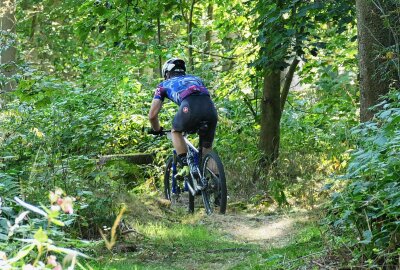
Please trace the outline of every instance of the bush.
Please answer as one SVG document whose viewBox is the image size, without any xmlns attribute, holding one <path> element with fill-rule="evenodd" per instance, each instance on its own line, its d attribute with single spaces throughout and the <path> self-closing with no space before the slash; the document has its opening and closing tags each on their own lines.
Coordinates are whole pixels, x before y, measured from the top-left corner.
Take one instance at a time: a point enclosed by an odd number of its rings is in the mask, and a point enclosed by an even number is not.
<svg viewBox="0 0 400 270">
<path fill-rule="evenodd" d="M 144 117 L 140 115 L 143 104 L 138 102 L 140 86 L 135 79 L 127 80 L 120 88 L 104 85 L 95 85 L 96 82 L 86 81 L 86 87 L 81 87 L 76 83 L 67 82 L 36 70 L 32 75 L 21 80 L 16 91 L 9 93 L 9 100 L 0 113 L 0 179 L 0 192 L 3 196 L 12 197 L 20 195 L 34 203 L 41 202 L 44 193 L 58 186 L 63 188 L 67 193 L 80 198 L 87 204 L 81 215 L 70 231 L 71 235 L 90 238 L 99 237 L 98 228 L 111 225 L 116 216 L 113 212 L 114 199 L 124 190 L 130 189 L 144 182 L 146 177 L 139 166 L 100 166 L 96 163 L 100 155 L 138 151 L 144 151 L 139 139 Z"/>
<path fill-rule="evenodd" d="M 369 267 L 374 267 L 378 265 L 391 265 L 399 263 L 400 229 L 400 185 L 399 181 L 400 161 L 400 93 L 395 91 L 376 107 L 382 108 L 372 121 L 362 124 L 353 130 L 354 135 L 358 137 L 358 148 L 353 151 L 347 173 L 342 181 L 346 181 L 346 186 L 343 191 L 334 194 L 328 218 L 331 228 L 338 240 L 354 250 L 353 257 L 355 261 L 365 263 Z"/>
<path fill-rule="evenodd" d="M 27 203 L 16 197 L 12 200 L 8 199 L 0 198 L 0 238 L 2 241 L 0 243 L 0 269 L 28 269 L 33 270 L 46 269 L 61 270 L 62 266 L 69 269 L 73 269 L 76 264 L 82 269 L 86 269 L 77 260 L 77 256 L 88 258 L 87 256 L 76 250 L 67 248 L 68 242 L 64 234 L 59 228 L 70 225 L 74 219 L 73 197 L 65 196 L 60 188 L 55 191 L 49 193 L 50 205 L 47 207 L 42 204 L 40 208 Z M 65 257 L 62 263 L 59 262 L 60 254 L 64 254 Z M 80 241 L 74 240 L 75 244 Z"/>
</svg>

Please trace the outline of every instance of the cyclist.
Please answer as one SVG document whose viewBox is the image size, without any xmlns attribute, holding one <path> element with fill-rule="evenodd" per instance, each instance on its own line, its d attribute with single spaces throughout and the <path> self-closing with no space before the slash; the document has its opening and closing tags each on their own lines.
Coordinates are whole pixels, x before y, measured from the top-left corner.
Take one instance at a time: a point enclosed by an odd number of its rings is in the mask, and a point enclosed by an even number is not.
<svg viewBox="0 0 400 270">
<path fill-rule="evenodd" d="M 203 155 L 211 151 L 217 123 L 217 112 L 207 89 L 201 79 L 195 76 L 186 74 L 186 66 L 184 60 L 177 58 L 173 58 L 166 61 L 162 68 L 162 74 L 165 80 L 158 85 L 154 95 L 149 114 L 149 119 L 154 133 L 161 133 L 163 129 L 160 125 L 158 115 L 162 107 L 163 101 L 167 98 L 177 104 L 179 108 L 172 122 L 172 142 L 179 158 L 179 161 L 185 170 L 189 169 L 194 176 L 197 173 L 193 165 L 194 161 L 187 157 L 188 150 L 183 137 L 182 132 L 190 132 L 198 129 L 201 121 L 207 121 L 208 128 L 205 134 L 201 134 L 203 147 Z"/>
</svg>

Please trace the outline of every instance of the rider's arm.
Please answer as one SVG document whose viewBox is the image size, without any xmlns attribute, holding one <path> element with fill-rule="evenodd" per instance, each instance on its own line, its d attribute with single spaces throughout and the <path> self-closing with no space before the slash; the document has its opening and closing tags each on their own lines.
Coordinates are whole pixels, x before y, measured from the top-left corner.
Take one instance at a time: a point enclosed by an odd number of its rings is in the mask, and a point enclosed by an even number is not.
<svg viewBox="0 0 400 270">
<path fill-rule="evenodd" d="M 158 117 L 158 113 L 160 112 L 162 105 L 163 102 L 159 99 L 153 99 L 150 110 L 149 115 L 149 120 L 152 127 L 154 131 L 159 131 L 161 128 Z"/>
</svg>

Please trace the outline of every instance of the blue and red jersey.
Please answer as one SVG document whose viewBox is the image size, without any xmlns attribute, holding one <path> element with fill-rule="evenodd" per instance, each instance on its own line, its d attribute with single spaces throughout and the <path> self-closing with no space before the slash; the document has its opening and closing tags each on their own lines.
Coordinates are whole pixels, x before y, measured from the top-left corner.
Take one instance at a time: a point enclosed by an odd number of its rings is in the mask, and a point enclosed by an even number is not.
<svg viewBox="0 0 400 270">
<path fill-rule="evenodd" d="M 187 97 L 194 94 L 199 95 L 210 95 L 208 89 L 204 85 L 201 79 L 195 76 L 191 75 L 180 75 L 182 76 L 177 76 L 164 81 L 159 84 L 155 92 L 154 99 L 159 99 L 164 102 L 165 97 L 177 104 L 180 105 L 182 101 Z"/>
</svg>

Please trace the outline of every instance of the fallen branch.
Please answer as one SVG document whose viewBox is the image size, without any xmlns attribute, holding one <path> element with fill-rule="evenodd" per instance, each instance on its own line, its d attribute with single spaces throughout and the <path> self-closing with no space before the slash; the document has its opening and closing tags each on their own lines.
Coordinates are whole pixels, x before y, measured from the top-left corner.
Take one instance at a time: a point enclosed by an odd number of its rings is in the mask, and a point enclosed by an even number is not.
<svg viewBox="0 0 400 270">
<path fill-rule="evenodd" d="M 103 165 L 110 161 L 119 160 L 125 160 L 129 162 L 130 163 L 140 165 L 153 163 L 154 157 L 154 155 L 152 154 L 138 153 L 140 154 L 135 153 L 137 154 L 120 154 L 110 155 L 100 156 L 97 162 L 98 165 Z"/>
</svg>

